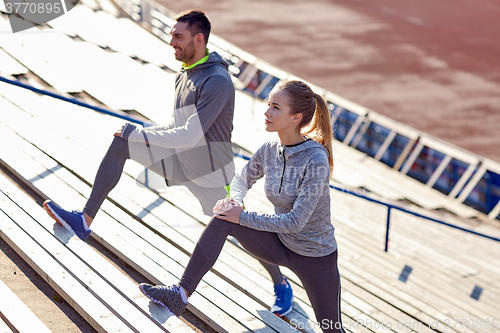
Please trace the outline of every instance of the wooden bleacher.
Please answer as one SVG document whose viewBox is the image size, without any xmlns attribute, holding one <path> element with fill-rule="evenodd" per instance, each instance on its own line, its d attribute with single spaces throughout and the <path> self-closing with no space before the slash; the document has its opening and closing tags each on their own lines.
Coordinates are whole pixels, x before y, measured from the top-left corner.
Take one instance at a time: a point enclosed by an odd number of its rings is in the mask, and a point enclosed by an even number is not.
<svg viewBox="0 0 500 333">
<path fill-rule="evenodd" d="M 111 332 L 116 331 L 133 332 L 134 330 L 156 332 L 165 332 L 164 328 L 187 332 L 193 331 L 161 306 L 151 307 L 149 300 L 143 298 L 137 286 L 88 246 L 74 237 L 64 228 L 54 224 L 47 216 L 45 212 L 4 177 L 0 177 L 1 190 L 0 201 L 2 213 L 1 220 L 1 236 L 26 261 L 71 305 L 99 332 Z"/>
<path fill-rule="evenodd" d="M 332 213 L 337 232 L 342 280 L 342 306 L 344 322 L 363 320 L 365 324 L 347 330 L 353 332 L 385 331 L 366 323 L 424 323 L 440 320 L 441 325 L 452 318 L 494 319 L 500 309 L 498 281 L 498 244 L 405 215 L 394 212 L 389 254 L 382 252 L 386 212 L 383 208 L 332 190 Z M 0 158 L 3 164 L 17 173 L 28 184 L 65 207 L 82 208 L 98 166 L 112 138 L 111 134 L 122 125 L 123 121 L 0 83 L 0 100 L 0 139 L 11 144 L 0 151 Z M 137 188 L 135 178 L 144 168 L 128 161 L 123 178 L 104 204 L 93 227 L 92 237 L 154 283 L 171 284 L 178 279 L 208 218 L 203 215 L 195 199 L 182 187 L 169 188 L 161 192 Z M 3 218 L 6 228 L 20 224 L 36 227 L 47 241 L 41 248 L 78 257 L 71 270 L 58 268 L 56 275 L 79 276 L 87 271 L 97 275 L 96 283 L 109 300 L 99 300 L 91 293 L 71 304 L 83 310 L 88 301 L 111 313 L 109 321 L 100 321 L 89 315 L 83 316 L 102 331 L 113 331 L 116 324 L 127 329 L 143 326 L 159 330 L 181 331 L 190 329 L 167 313 L 158 314 L 150 309 L 152 305 L 126 277 L 108 278 L 100 271 L 101 263 L 95 251 L 53 224 L 43 210 L 13 188 L 11 193 L 3 193 L 1 210 L 16 218 Z M 272 283 L 263 268 L 237 244 L 228 241 L 216 265 L 190 300 L 189 310 L 219 332 L 291 332 L 297 331 L 269 312 L 268 307 L 272 302 Z M 425 186 L 405 177 L 389 182 L 395 173 L 372 164 L 364 155 L 348 147 L 337 145 L 336 150 L 336 180 L 355 188 L 364 187 L 393 200 L 406 198 L 429 210 L 444 207 L 448 202 L 437 196 L 430 197 Z M 235 141 L 252 150 L 261 143 L 251 138 L 259 136 L 264 105 L 238 91 L 235 121 Z M 91 86 L 81 78 L 76 77 L 68 83 L 78 88 L 65 88 L 61 91 L 89 90 L 94 97 L 120 109 L 136 108 L 151 119 L 162 122 L 164 103 L 141 107 L 131 99 L 126 104 L 116 98 L 117 93 L 102 95 L 102 87 Z M 312 324 L 314 315 L 305 292 L 292 272 L 284 270 L 292 282 L 296 298 L 293 311 L 286 319 Z M 263 194 L 261 183 L 249 192 L 246 204 L 256 210 L 271 210 Z M 50 71 L 32 60 L 23 50 L 9 44 L 12 56 L 18 50 L 21 62 L 44 78 Z M 77 42 L 58 34 L 54 42 L 63 40 L 69 49 L 86 42 Z M 94 57 L 99 60 L 109 54 L 94 46 L 87 45 Z M 414 269 L 405 283 L 397 279 L 406 265 Z M 409 329 L 399 328 L 392 331 L 429 332 L 427 325 Z M 120 319 L 130 311 L 140 312 L 133 323 Z M 499 231 L 479 222 L 474 228 L 493 234 Z M 478 301 L 469 296 L 476 285 L 484 289 Z M 37 238 L 21 230 L 11 237 L 21 237 L 22 241 Z M 450 205 L 449 210 L 468 217 L 467 209 Z M 125 61 L 120 63 L 133 74 L 138 65 Z M 465 327 L 452 330 L 458 332 L 481 332 L 486 330 Z M 111 285 L 110 281 L 123 283 L 128 289 L 117 296 L 118 283 Z M 81 287 L 95 281 L 88 278 L 75 278 Z M 46 81 L 55 86 L 64 87 L 56 76 Z M 11 75 L 24 70 L 18 67 L 7 74 L 0 63 L 1 74 Z M 164 88 L 163 98 L 170 99 L 173 88 Z M 239 130 L 243 124 L 255 128 L 255 133 Z M 106 75 L 117 83 L 116 71 L 108 71 Z M 2 190 L 12 186 L 3 178 Z M 22 256 L 34 264 L 37 257 Z M 131 51 L 122 50 L 124 54 L 138 56 Z M 26 46 L 34 42 L 26 36 Z M 86 15 L 98 15 L 83 9 Z M 320 332 L 317 327 L 305 331 Z M 156 89 L 151 95 L 161 95 Z M 126 59 L 119 55 L 112 59 Z M 63 266 L 56 260 L 55 267 Z"/>
</svg>

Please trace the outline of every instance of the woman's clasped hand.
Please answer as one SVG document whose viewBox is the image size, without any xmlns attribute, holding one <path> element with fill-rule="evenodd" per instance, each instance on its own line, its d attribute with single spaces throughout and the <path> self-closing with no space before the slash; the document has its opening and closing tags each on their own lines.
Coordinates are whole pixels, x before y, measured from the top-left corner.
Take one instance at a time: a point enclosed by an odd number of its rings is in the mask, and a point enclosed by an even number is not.
<svg viewBox="0 0 500 333">
<path fill-rule="evenodd" d="M 244 208 L 243 204 L 236 200 L 231 198 L 223 198 L 225 199 L 218 200 L 216 204 L 213 209 L 214 216 L 220 219 L 228 221 L 234 223 L 239 224 L 240 215 Z"/>
</svg>

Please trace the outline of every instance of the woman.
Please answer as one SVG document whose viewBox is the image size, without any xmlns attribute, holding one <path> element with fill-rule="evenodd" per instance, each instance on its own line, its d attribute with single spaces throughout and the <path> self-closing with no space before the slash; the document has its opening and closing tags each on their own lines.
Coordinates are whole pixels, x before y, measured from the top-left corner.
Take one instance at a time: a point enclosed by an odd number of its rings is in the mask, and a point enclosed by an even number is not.
<svg viewBox="0 0 500 333">
<path fill-rule="evenodd" d="M 234 236 L 245 249 L 262 261 L 290 268 L 300 279 L 308 295 L 316 315 L 317 321 L 324 332 L 343 332 L 340 311 L 340 278 L 337 265 L 337 246 L 330 218 L 330 198 L 329 181 L 333 164 L 331 142 L 333 138 L 328 108 L 324 99 L 315 93 L 302 81 L 285 81 L 279 83 L 270 93 L 265 121 L 266 130 L 278 133 L 279 141 L 266 143 L 257 151 L 239 175 L 235 176 L 231 184 L 231 199 L 220 200 L 214 208 L 214 216 L 204 231 L 197 244 L 179 284 L 170 287 L 141 284 L 140 289 L 150 299 L 170 309 L 175 315 L 180 315 L 186 306 L 188 295 L 192 294 L 205 273 L 214 265 L 228 235 Z M 243 200 L 248 189 L 264 175 L 266 176 L 265 191 L 267 197 L 275 207 L 275 215 L 244 211 Z M 302 129 L 310 124 L 310 128 L 303 134 Z"/>
</svg>

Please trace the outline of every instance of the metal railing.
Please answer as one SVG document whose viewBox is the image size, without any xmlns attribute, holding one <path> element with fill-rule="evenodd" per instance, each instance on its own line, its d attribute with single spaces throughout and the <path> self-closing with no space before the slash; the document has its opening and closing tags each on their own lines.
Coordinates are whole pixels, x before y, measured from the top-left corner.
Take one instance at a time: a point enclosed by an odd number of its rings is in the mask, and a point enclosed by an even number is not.
<svg viewBox="0 0 500 333">
<path fill-rule="evenodd" d="M 17 86 L 22 88 L 27 89 L 40 94 L 45 95 L 67 102 L 90 109 L 98 112 L 116 117 L 134 123 L 139 124 L 145 127 L 153 125 L 151 123 L 139 120 L 129 116 L 113 111 L 109 110 L 96 106 L 91 105 L 72 97 L 67 97 L 57 94 L 25 84 L 18 80 L 11 80 L 4 77 L 0 76 L 0 81 Z"/>
<path fill-rule="evenodd" d="M 437 219 L 412 211 L 408 209 L 363 195 L 347 189 L 335 186 L 330 184 L 330 188 L 342 192 L 361 198 L 370 202 L 373 202 L 387 207 L 387 217 L 385 241 L 384 251 L 388 251 L 391 212 L 393 209 L 427 220 L 482 237 L 492 240 L 500 242 L 500 238 L 493 237 Z M 126 120 L 130 122 L 145 126 L 149 126 L 153 124 L 136 119 L 113 111 L 90 105 L 75 98 L 70 98 L 28 85 L 16 80 L 11 80 L 0 76 L 0 81 L 33 91 L 40 94 L 45 95 L 90 109 L 108 115 Z M 235 153 L 235 157 L 239 157 L 245 160 L 250 160 L 250 157 Z"/>
<path fill-rule="evenodd" d="M 391 210 L 393 209 L 424 219 L 444 225 L 460 230 L 483 237 L 489 239 L 500 242 L 500 238 L 493 237 L 488 235 L 484 234 L 465 228 L 428 216 L 409 210 L 400 206 L 384 202 L 371 197 L 360 194 L 353 191 L 330 184 L 329 187 L 335 190 L 349 194 L 363 199 L 375 203 L 386 206 L 388 208 L 387 215 L 387 219 L 385 241 L 385 245 L 384 249 L 386 253 L 388 251 L 389 235 L 390 224 L 391 214 Z M 250 160 L 250 158 L 239 154 L 235 156 L 242 158 L 246 160 Z"/>
</svg>

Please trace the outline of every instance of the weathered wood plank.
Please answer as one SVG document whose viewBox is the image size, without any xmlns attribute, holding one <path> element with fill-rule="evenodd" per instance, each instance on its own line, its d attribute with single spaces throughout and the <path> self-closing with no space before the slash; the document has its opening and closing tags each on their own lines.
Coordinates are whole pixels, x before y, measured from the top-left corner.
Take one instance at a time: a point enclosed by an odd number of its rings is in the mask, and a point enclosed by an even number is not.
<svg viewBox="0 0 500 333">
<path fill-rule="evenodd" d="M 166 332 L 132 304 L 121 294 L 119 287 L 110 286 L 101 276 L 90 267 L 80 260 L 80 258 L 66 248 L 62 243 L 58 241 L 16 205 L 7 197 L 2 193 L 0 193 L 0 199 L 1 209 L 9 215 L 16 223 L 21 228 L 26 232 L 50 255 L 85 287 L 94 295 L 100 299 L 106 307 L 107 307 L 132 330 L 145 330 L 149 332 Z M 68 242 L 70 234 L 63 228 L 57 228 L 60 226 L 54 226 L 54 231 L 60 240 Z M 76 238 L 70 241 L 75 241 L 80 242 Z"/>
<path fill-rule="evenodd" d="M 47 327 L 4 283 L 0 280 L 0 312 L 2 316 L 6 318 L 13 327 L 21 333 L 28 333 L 32 332 L 43 333 L 49 333 L 51 332 Z M 0 333 L 8 326 L 0 319 Z M 7 332 L 11 333 L 10 328 Z"/>
<path fill-rule="evenodd" d="M 108 309 L 91 293 L 76 280 L 67 270 L 62 267 L 24 232 L 2 211 L 0 214 L 0 235 L 46 282 L 59 294 L 88 322 L 99 332 L 134 332 L 126 325 Z"/>
<path fill-rule="evenodd" d="M 91 248 L 71 235 L 71 233 L 58 225 L 47 215 L 45 211 L 32 200 L 22 193 L 19 189 L 2 177 L 0 177 L 0 184 L 3 192 L 19 205 L 44 228 L 58 239 L 79 258 L 90 267 L 109 284 L 113 286 L 127 300 L 133 304 L 147 317 L 154 320 L 166 330 L 173 330 L 186 333 L 195 332 L 169 311 L 151 302 L 139 291 L 138 286 Z"/>
</svg>

